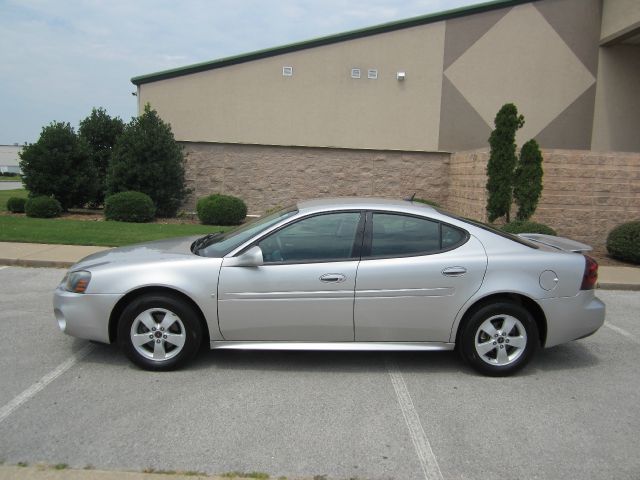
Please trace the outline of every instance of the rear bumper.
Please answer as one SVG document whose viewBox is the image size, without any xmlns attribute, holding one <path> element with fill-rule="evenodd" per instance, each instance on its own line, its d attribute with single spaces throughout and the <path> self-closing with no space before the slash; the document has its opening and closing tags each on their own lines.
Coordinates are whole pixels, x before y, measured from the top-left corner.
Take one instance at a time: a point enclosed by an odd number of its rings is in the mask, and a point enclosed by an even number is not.
<svg viewBox="0 0 640 480">
<path fill-rule="evenodd" d="M 594 333 L 603 325 L 605 318 L 605 304 L 596 297 L 593 290 L 582 291 L 574 297 L 567 297 L 539 300 L 540 305 L 544 311 L 547 319 L 547 334 L 545 347 L 551 347 L 566 342 L 588 336 Z"/>
<path fill-rule="evenodd" d="M 54 314 L 61 331 L 74 337 L 106 343 L 110 343 L 109 334 L 109 319 L 112 311 L 117 302 L 122 296 L 121 294 L 79 294 L 68 292 L 59 288 L 54 293 L 53 300 Z"/>
</svg>

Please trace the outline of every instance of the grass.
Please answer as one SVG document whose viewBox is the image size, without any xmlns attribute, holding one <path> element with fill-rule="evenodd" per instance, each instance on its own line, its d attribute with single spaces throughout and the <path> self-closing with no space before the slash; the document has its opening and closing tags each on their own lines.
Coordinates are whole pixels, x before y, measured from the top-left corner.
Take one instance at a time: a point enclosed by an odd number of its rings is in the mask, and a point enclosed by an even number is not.
<svg viewBox="0 0 640 480">
<path fill-rule="evenodd" d="M 4 176 L 0 176 L 0 182 L 21 182 L 22 180 L 23 179 L 19 176 L 12 177 Z"/>
<path fill-rule="evenodd" d="M 201 235 L 212 232 L 229 230 L 231 227 L 185 224 L 161 224 L 153 223 L 147 224 L 107 221 L 92 221 L 57 219 L 42 219 L 17 216 L 0 215 L 0 241 L 11 242 L 43 243 L 76 245 L 119 246 L 173 237 L 193 235 Z"/>
<path fill-rule="evenodd" d="M 27 198 L 28 192 L 24 189 L 17 189 L 13 190 L 0 190 L 0 211 L 7 211 L 7 202 L 10 197 L 18 197 Z"/>
<path fill-rule="evenodd" d="M 52 467 L 56 470 L 64 470 L 68 468 L 68 464 L 64 463 L 60 463 L 55 465 Z"/>
</svg>

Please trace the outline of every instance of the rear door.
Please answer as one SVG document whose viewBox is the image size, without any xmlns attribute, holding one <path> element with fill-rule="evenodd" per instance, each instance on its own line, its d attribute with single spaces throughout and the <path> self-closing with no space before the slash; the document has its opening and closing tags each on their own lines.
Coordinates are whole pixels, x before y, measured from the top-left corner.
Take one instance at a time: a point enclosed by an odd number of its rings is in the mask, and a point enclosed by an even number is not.
<svg viewBox="0 0 640 480">
<path fill-rule="evenodd" d="M 487 258 L 481 243 L 462 229 L 427 218 L 388 212 L 374 212 L 368 214 L 362 258 L 358 270 L 354 309 L 355 341 L 415 341 L 448 342 L 455 317 L 462 306 L 480 287 L 486 270 Z"/>
</svg>

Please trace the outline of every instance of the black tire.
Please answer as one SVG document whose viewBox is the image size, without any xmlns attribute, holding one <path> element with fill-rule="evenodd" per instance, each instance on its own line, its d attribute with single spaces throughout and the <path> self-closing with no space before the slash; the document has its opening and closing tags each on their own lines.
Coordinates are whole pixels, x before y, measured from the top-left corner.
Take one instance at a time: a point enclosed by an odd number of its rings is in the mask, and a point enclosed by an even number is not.
<svg viewBox="0 0 640 480">
<path fill-rule="evenodd" d="M 196 355 L 201 344 L 203 336 L 201 323 L 198 315 L 190 305 L 176 296 L 163 294 L 148 294 L 137 298 L 127 305 L 119 319 L 118 328 L 118 342 L 127 357 L 136 365 L 146 370 L 157 371 L 167 371 L 182 367 Z M 132 334 L 149 336 L 149 342 L 136 347 L 132 338 Z M 166 332 L 160 329 L 165 316 L 174 313 L 175 317 L 167 317 L 172 322 Z M 149 319 L 146 312 L 156 323 L 155 330 L 148 329 L 142 318 Z M 184 341 L 181 346 L 174 345 L 170 340 L 165 340 L 169 335 Z M 156 347 L 160 350 L 162 344 L 161 352 L 157 352 L 157 358 L 153 358 Z M 166 358 L 160 357 L 163 351 Z M 135 324 L 135 331 L 131 331 Z"/>
<path fill-rule="evenodd" d="M 474 312 L 463 325 L 458 343 L 459 351 L 464 360 L 477 371 L 488 376 L 505 376 L 513 374 L 521 369 L 533 358 L 540 347 L 540 341 L 537 325 L 531 313 L 519 304 L 507 302 L 500 302 L 483 306 Z M 512 322 L 514 318 L 517 322 L 509 332 L 504 333 L 500 327 L 511 324 L 502 322 Z M 488 350 L 485 354 L 481 354 L 476 347 L 476 340 L 480 350 L 484 344 Z M 495 326 L 496 332 L 490 337 L 486 331 Z M 526 335 L 526 341 L 523 340 L 522 329 Z M 511 346 L 518 343 L 518 347 Z M 489 320 L 490 326 L 486 323 Z"/>
</svg>

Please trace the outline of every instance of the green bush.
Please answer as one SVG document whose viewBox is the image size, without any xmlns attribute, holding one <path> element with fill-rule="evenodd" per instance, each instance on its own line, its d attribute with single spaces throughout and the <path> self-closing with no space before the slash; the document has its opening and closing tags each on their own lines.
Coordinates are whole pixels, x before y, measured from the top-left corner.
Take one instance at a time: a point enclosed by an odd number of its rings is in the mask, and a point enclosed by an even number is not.
<svg viewBox="0 0 640 480">
<path fill-rule="evenodd" d="M 37 196 L 28 199 L 25 204 L 25 212 L 28 217 L 41 218 L 51 218 L 60 216 L 62 209 L 60 202 L 54 198 L 45 196 Z"/>
<path fill-rule="evenodd" d="M 419 198 L 414 198 L 413 201 L 416 202 L 426 204 L 435 207 L 440 207 L 440 205 L 436 202 L 430 200 Z"/>
<path fill-rule="evenodd" d="M 539 223 L 530 221 L 514 221 L 504 225 L 501 229 L 506 232 L 514 234 L 525 233 L 532 233 L 552 235 L 557 235 L 556 231 L 550 227 L 544 224 Z"/>
<path fill-rule="evenodd" d="M 640 264 L 640 221 L 634 221 L 619 225 L 612 230 L 608 235 L 606 245 L 608 253 L 614 258 L 636 264 Z"/>
<path fill-rule="evenodd" d="M 104 215 L 107 220 L 141 223 L 148 222 L 154 219 L 156 209 L 150 197 L 144 193 L 133 191 L 127 191 L 114 194 L 105 199 L 105 204 Z"/>
<path fill-rule="evenodd" d="M 125 126 L 124 131 L 118 138 L 111 154 L 111 159 L 107 175 L 107 195 L 125 191 L 135 191 L 142 192 L 150 196 L 154 203 L 157 215 L 161 217 L 174 217 L 188 192 L 185 186 L 183 148 L 175 141 L 170 125 L 162 121 L 157 112 L 147 104 L 143 113 Z"/>
<path fill-rule="evenodd" d="M 23 173 L 23 183 L 32 196 L 51 196 L 58 200 L 64 210 L 73 207 L 82 207 L 92 199 L 98 186 L 96 169 L 90 157 L 89 149 L 84 139 L 78 137 L 69 123 L 54 122 L 42 129 L 41 135 L 36 143 L 25 146 L 19 154 L 20 158 L 20 167 Z"/>
<path fill-rule="evenodd" d="M 7 210 L 13 213 L 25 213 L 25 206 L 27 199 L 20 197 L 10 197 L 7 202 Z"/>
<path fill-rule="evenodd" d="M 543 178 L 543 170 L 542 166 L 543 158 L 538 144 L 535 139 L 531 139 L 522 146 L 518 163 L 515 171 L 514 180 L 514 188 L 513 192 L 514 198 L 519 208 L 515 219 L 521 221 L 526 221 L 533 215 L 537 207 L 543 188 L 542 180 Z"/>
<path fill-rule="evenodd" d="M 235 225 L 240 224 L 247 214 L 247 209 L 246 205 L 241 199 L 232 196 L 216 194 L 201 198 L 197 203 L 197 213 L 201 223 L 211 225 Z"/>
<path fill-rule="evenodd" d="M 524 125 L 524 117 L 518 114 L 518 110 L 514 104 L 509 103 L 502 106 L 495 118 L 495 128 L 491 133 L 489 140 L 490 146 L 490 155 L 486 170 L 487 174 L 486 188 L 488 193 L 486 209 L 490 223 L 499 218 L 505 216 L 508 223 L 510 219 L 510 212 L 513 195 L 513 177 L 517 162 L 515 141 L 516 131 Z"/>
</svg>

